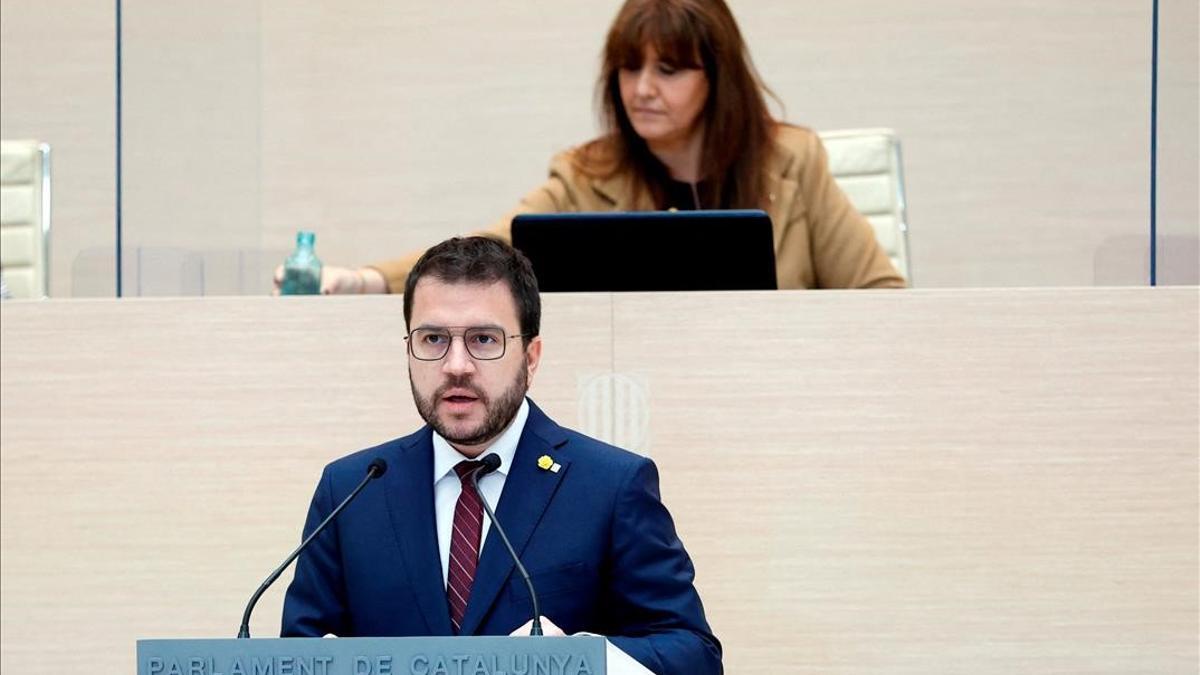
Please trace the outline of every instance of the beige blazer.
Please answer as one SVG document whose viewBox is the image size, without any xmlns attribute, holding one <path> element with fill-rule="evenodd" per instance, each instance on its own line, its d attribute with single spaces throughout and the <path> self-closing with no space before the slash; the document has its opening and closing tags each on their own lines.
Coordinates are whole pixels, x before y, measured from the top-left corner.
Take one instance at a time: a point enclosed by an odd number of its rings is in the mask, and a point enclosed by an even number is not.
<svg viewBox="0 0 1200 675">
<path fill-rule="evenodd" d="M 816 133 L 803 127 L 779 125 L 768 171 L 769 187 L 767 211 L 773 223 L 778 285 L 781 289 L 822 288 L 902 288 L 905 284 L 877 242 L 869 222 L 854 208 L 830 175 L 826 153 Z M 578 170 L 573 159 L 578 147 L 556 155 L 551 161 L 548 180 L 521 200 L 517 207 L 484 233 L 511 242 L 511 220 L 516 214 L 597 211 L 631 211 L 655 209 L 647 193 L 635 200 L 624 174 L 602 179 L 589 178 Z M 370 265 L 384 275 L 391 293 L 402 293 L 407 275 L 421 253 Z"/>
</svg>

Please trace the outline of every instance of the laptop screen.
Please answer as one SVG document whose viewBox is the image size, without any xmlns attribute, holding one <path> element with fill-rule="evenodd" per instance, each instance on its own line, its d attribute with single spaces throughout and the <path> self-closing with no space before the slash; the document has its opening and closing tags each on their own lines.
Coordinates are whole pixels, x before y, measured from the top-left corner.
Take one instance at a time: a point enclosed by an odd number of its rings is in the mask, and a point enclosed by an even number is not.
<svg viewBox="0 0 1200 675">
<path fill-rule="evenodd" d="M 535 214 L 517 215 L 512 222 L 512 244 L 530 258 L 542 292 L 762 290 L 777 289 L 772 225 L 769 216 L 761 210 L 726 210 L 722 211 L 677 211 Z"/>
</svg>

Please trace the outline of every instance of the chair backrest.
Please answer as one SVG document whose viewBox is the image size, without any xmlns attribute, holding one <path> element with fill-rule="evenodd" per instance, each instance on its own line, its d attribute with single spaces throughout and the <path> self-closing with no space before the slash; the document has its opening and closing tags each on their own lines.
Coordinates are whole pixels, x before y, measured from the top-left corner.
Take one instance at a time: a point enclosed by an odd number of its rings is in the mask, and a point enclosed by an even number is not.
<svg viewBox="0 0 1200 675">
<path fill-rule="evenodd" d="M 46 144 L 28 140 L 12 141 L 0 141 L 0 269 L 12 298 L 44 298 L 49 292 L 50 195 L 50 147 Z"/>
<path fill-rule="evenodd" d="M 912 274 L 908 246 L 908 228 L 900 144 L 892 130 L 883 128 L 871 128 L 827 131 L 819 133 L 828 153 L 830 169 L 836 181 L 854 205 L 872 224 L 877 239 L 896 269 L 912 285 Z"/>
</svg>

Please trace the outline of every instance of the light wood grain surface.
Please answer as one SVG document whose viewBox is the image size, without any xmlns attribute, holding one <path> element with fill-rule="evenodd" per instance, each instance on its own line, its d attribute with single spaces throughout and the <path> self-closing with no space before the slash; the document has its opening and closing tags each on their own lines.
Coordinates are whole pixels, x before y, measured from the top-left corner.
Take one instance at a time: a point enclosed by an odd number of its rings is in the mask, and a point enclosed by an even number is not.
<svg viewBox="0 0 1200 675">
<path fill-rule="evenodd" d="M 1196 668 L 1197 524 L 1197 293 L 1192 290 L 1175 293 L 1053 290 L 1003 293 L 819 295 L 743 294 L 722 302 L 711 296 L 623 296 L 615 305 L 616 370 L 644 376 L 650 389 L 651 453 L 663 465 L 665 497 L 699 566 L 699 582 L 718 634 L 726 638 L 731 672 L 770 672 L 862 672 L 1190 672 Z"/>
<path fill-rule="evenodd" d="M 545 362 L 531 393 L 561 423 L 577 424 L 580 378 L 616 371 L 643 384 L 648 400 L 649 453 L 661 466 L 663 494 L 695 563 L 709 618 L 725 646 L 727 671 L 829 673 L 1194 673 L 1197 658 L 1198 361 L 1197 288 L 809 293 L 561 295 L 545 299 Z M 132 672 L 136 637 L 232 636 L 248 593 L 295 544 L 320 467 L 340 455 L 408 432 L 418 424 L 406 380 L 400 298 L 7 302 L 0 306 L 0 487 L 1 671 L 19 673 Z M 274 635 L 287 576 L 262 601 L 251 627 L 255 635 Z"/>
</svg>

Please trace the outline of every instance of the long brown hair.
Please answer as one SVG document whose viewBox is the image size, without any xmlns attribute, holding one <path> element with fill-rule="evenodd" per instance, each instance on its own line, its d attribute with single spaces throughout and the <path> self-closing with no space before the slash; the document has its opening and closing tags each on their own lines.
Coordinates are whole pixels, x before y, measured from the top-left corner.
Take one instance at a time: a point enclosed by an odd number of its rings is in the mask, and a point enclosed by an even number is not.
<svg viewBox="0 0 1200 675">
<path fill-rule="evenodd" d="M 763 208 L 766 200 L 766 162 L 771 150 L 775 124 L 766 105 L 763 92 L 770 93 L 755 70 L 733 15 L 723 0 L 626 0 L 608 32 L 596 94 L 606 135 L 589 145 L 579 156 L 579 168 L 590 175 L 606 178 L 621 172 L 630 176 L 635 197 L 648 189 L 658 209 L 664 205 L 667 172 L 632 126 L 621 99 L 618 78 L 621 68 L 639 68 L 646 45 L 652 45 L 661 59 L 683 68 L 703 68 L 709 84 L 709 96 L 703 111 L 705 130 L 700 171 L 720 206 L 727 208 Z"/>
</svg>

